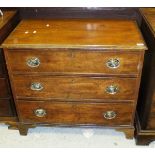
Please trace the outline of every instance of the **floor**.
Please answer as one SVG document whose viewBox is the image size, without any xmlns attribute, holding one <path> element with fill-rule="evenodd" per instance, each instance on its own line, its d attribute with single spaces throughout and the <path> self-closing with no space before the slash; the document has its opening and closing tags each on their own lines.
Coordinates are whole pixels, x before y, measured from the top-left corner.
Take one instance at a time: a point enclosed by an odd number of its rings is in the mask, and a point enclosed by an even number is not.
<svg viewBox="0 0 155 155">
<path fill-rule="evenodd" d="M 87 148 L 85 147 L 94 148 L 100 148 L 119 147 L 123 148 L 144 147 L 148 147 L 155 148 L 155 141 L 149 144 L 151 145 L 147 146 L 137 146 L 135 145 L 135 141 L 134 139 L 130 140 L 126 139 L 124 134 L 120 132 L 118 132 L 112 129 L 99 129 L 69 128 L 48 127 L 38 127 L 33 129 L 29 129 L 29 132 L 27 136 L 20 136 L 18 130 L 8 130 L 6 125 L 0 125 L 0 148 L 4 147 L 19 148 L 23 147 L 26 148 L 31 147 L 29 148 L 43 147 L 48 148 L 46 147 L 52 148 L 56 147 L 57 148 L 63 147 L 68 148 L 74 148 L 72 147 L 79 148 Z"/>
</svg>

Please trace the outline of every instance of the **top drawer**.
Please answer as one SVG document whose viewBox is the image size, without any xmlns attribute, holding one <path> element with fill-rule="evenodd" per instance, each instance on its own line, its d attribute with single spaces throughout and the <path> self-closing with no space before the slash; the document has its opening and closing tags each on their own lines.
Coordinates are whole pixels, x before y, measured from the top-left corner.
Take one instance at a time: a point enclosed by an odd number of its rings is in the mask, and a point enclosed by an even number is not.
<svg viewBox="0 0 155 155">
<path fill-rule="evenodd" d="M 26 72 L 37 73 L 64 74 L 89 74 L 94 75 L 92 74 L 99 75 L 117 75 L 115 74 L 121 75 L 119 74 L 124 75 L 128 74 L 133 75 L 138 75 L 139 71 L 141 68 L 141 53 L 139 52 L 116 51 L 102 51 L 82 50 L 84 51 L 76 50 L 54 49 L 32 49 L 34 50 L 28 49 L 27 50 L 23 49 L 19 50 L 12 49 L 7 51 L 5 51 L 8 61 L 10 67 L 14 74 L 15 73 L 23 73 L 25 74 Z"/>
</svg>

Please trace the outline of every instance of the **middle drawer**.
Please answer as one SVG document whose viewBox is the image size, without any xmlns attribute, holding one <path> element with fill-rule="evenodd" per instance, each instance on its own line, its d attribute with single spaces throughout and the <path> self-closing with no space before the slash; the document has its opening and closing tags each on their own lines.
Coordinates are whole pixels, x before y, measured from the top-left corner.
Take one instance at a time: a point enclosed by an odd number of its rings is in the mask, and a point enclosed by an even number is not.
<svg viewBox="0 0 155 155">
<path fill-rule="evenodd" d="M 120 78 L 114 77 L 116 78 L 90 77 L 74 77 L 52 76 L 25 76 L 17 75 L 13 77 L 13 81 L 15 90 L 15 95 L 17 99 L 26 98 L 26 97 L 31 98 L 41 98 L 45 99 L 47 98 L 51 99 L 74 100 L 84 100 L 82 99 L 91 100 L 93 99 L 98 100 L 133 100 L 135 99 L 137 84 L 138 80 L 135 78 Z"/>
</svg>

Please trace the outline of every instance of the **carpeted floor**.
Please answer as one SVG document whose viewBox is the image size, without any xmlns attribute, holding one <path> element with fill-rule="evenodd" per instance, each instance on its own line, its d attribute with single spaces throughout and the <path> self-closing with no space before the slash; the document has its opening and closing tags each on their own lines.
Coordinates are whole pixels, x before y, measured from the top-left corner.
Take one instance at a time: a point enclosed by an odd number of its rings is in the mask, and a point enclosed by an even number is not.
<svg viewBox="0 0 155 155">
<path fill-rule="evenodd" d="M 155 147 L 155 142 L 153 142 L 148 146 L 136 146 L 135 144 L 135 140 L 129 140 L 125 138 L 124 134 L 120 132 L 116 132 L 115 130 L 109 129 L 94 129 L 68 128 L 48 127 L 38 127 L 33 129 L 29 129 L 29 132 L 27 136 L 20 136 L 18 130 L 8 130 L 6 125 L 0 125 L 0 147 L 11 147 L 16 148 L 21 147 L 28 148 L 28 147 L 32 148 L 39 147 L 46 147 L 44 148 L 51 147 L 49 148 L 57 147 L 55 148 L 62 147 L 68 148 L 77 147 L 83 148 L 87 147 L 91 148 L 92 147 L 98 148 L 121 147 L 130 147 L 128 148 L 135 147 Z"/>
</svg>

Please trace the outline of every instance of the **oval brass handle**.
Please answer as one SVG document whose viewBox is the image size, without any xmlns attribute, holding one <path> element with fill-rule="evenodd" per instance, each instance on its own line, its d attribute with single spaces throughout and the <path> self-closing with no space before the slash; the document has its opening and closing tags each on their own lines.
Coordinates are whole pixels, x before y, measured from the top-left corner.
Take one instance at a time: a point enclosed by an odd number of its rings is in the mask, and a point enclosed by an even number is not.
<svg viewBox="0 0 155 155">
<path fill-rule="evenodd" d="M 43 117 L 47 114 L 45 109 L 36 109 L 34 112 L 37 117 Z"/>
<path fill-rule="evenodd" d="M 113 58 L 111 59 L 109 59 L 106 63 L 107 67 L 113 69 L 118 68 L 120 66 L 120 62 L 119 59 Z"/>
<path fill-rule="evenodd" d="M 107 119 L 114 119 L 116 116 L 117 115 L 116 112 L 112 111 L 105 111 L 107 112 L 103 113 L 104 118 Z"/>
<path fill-rule="evenodd" d="M 35 82 L 36 83 L 31 83 L 31 88 L 30 86 L 31 90 L 34 90 L 39 91 L 43 89 L 43 87 L 41 83 Z"/>
<path fill-rule="evenodd" d="M 119 88 L 118 87 L 114 85 L 111 85 L 106 88 L 106 92 L 109 94 L 113 94 L 112 95 L 117 93 L 119 90 Z"/>
<path fill-rule="evenodd" d="M 38 67 L 40 65 L 40 61 L 39 58 L 35 57 L 31 57 L 33 58 L 29 58 L 27 61 L 27 65 L 32 68 L 34 67 Z"/>
</svg>

